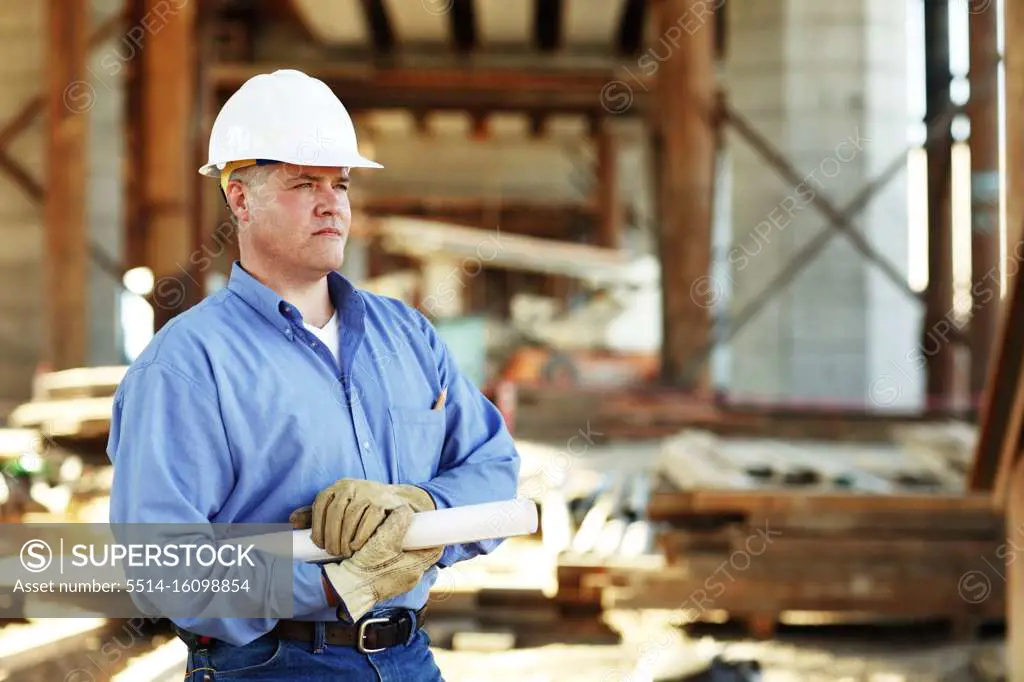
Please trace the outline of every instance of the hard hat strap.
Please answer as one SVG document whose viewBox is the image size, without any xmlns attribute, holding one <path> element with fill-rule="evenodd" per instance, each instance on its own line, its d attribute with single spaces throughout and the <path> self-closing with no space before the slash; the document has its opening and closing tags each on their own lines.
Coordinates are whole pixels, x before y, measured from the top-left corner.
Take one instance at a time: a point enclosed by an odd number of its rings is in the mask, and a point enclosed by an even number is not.
<svg viewBox="0 0 1024 682">
<path fill-rule="evenodd" d="M 231 173 L 238 169 L 255 165 L 266 165 L 278 162 L 264 159 L 247 159 L 227 162 L 221 172 L 220 179 L 220 183 L 222 190 L 226 197 L 227 186 Z"/>
<path fill-rule="evenodd" d="M 246 160 L 232 161 L 227 163 L 221 171 L 220 182 L 222 190 L 226 196 L 227 187 L 230 176 L 235 170 L 246 167 L 256 165 L 256 160 L 252 159 Z"/>
</svg>

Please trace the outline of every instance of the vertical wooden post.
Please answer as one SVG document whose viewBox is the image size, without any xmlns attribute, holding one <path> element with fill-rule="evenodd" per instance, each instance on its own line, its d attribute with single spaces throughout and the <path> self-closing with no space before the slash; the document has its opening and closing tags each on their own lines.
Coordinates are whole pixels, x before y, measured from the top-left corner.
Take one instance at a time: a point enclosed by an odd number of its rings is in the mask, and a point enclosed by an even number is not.
<svg viewBox="0 0 1024 682">
<path fill-rule="evenodd" d="M 922 341 L 927 367 L 927 407 L 941 411 L 951 408 L 955 383 L 955 357 L 953 345 L 943 340 L 935 341 L 936 331 L 949 323 L 949 316 L 953 303 L 953 253 L 951 211 L 952 139 L 951 127 L 947 121 L 941 131 L 934 131 L 927 145 L 928 169 L 928 280 Z M 933 131 L 932 122 L 943 117 L 949 118 L 951 73 L 950 68 L 949 9 L 947 0 L 925 0 L 926 106 L 926 120 Z"/>
<path fill-rule="evenodd" d="M 46 346 L 45 359 L 53 370 L 82 366 L 87 363 L 88 269 L 88 243 L 86 213 L 86 182 L 89 122 L 89 112 L 98 94 L 86 80 L 89 27 L 89 3 L 85 0 L 49 0 L 48 9 L 47 79 L 47 177 L 45 201 Z"/>
<path fill-rule="evenodd" d="M 1024 41 L 1024 4 L 1010 1 L 1004 3 L 1004 47 L 1005 71 L 1006 179 L 1007 259 L 1020 257 L 1024 223 Z M 1018 555 L 1009 567 L 1007 590 L 1008 660 L 1008 682 L 1024 682 L 1024 564 Z M 1016 463 L 1006 501 L 1008 529 L 1020 528 L 1024 520 L 1024 457 Z M 1022 264 L 1007 267 L 1008 291 L 1013 292 L 1015 288 L 1012 279 L 1020 277 L 1019 271 Z M 1020 325 L 1022 320 L 1016 316 L 1007 316 L 1005 325 Z"/>
<path fill-rule="evenodd" d="M 1024 235 L 1024 149 L 1024 41 L 1024 6 L 1021 2 L 1004 2 L 1004 22 L 1005 104 L 1004 108 L 1005 118 L 1006 207 L 1007 259 L 1020 257 L 1024 250 L 1018 247 Z M 1007 277 L 1018 276 L 1020 267 L 1007 267 Z"/>
<path fill-rule="evenodd" d="M 715 21 L 699 21 L 706 13 L 705 3 L 700 0 L 658 0 L 653 6 L 659 35 L 678 34 L 678 53 L 661 62 L 657 75 L 656 119 L 660 140 L 658 154 L 659 221 L 661 230 L 660 255 L 662 272 L 663 320 L 662 377 L 665 382 L 698 390 L 708 388 L 706 363 L 698 360 L 711 332 L 711 311 L 716 297 L 708 295 L 711 258 L 711 231 L 715 154 L 715 84 L 714 69 L 715 47 Z M 679 31 L 681 19 L 689 15 L 695 19 L 685 23 L 690 29 Z"/>
<path fill-rule="evenodd" d="M 597 182 L 595 186 L 596 195 L 594 199 L 599 209 L 598 213 L 599 217 L 597 244 L 607 248 L 619 248 L 621 244 L 623 205 L 618 179 L 618 140 L 606 122 L 598 127 L 596 136 L 597 150 Z"/>
<path fill-rule="evenodd" d="M 152 270 L 156 282 L 152 297 L 156 329 L 201 298 L 204 254 L 196 240 L 198 232 L 194 224 L 197 198 L 195 138 L 200 127 L 197 54 L 197 3 L 168 3 L 161 0 L 132 0 L 133 27 L 141 42 L 129 86 L 129 109 L 134 129 L 131 135 L 131 168 L 127 174 L 128 191 L 135 194 L 129 202 L 128 254 L 132 265 L 146 265 Z"/>
<path fill-rule="evenodd" d="M 972 401 L 977 400 L 985 388 L 998 324 L 1000 305 L 1000 205 L 998 83 L 998 32 L 997 7 L 993 4 L 983 10 L 972 12 L 969 17 L 970 39 L 970 72 L 971 94 L 966 109 L 971 122 L 970 145 L 971 154 L 972 260 L 972 288 L 973 304 L 970 326 L 971 342 L 971 372 L 970 391 Z"/>
<path fill-rule="evenodd" d="M 1007 600 L 1007 682 L 1024 682 L 1024 564 L 1017 552 L 1008 553 L 1006 565 L 1007 584 L 1006 588 Z M 1017 547 L 1020 542 L 1019 529 L 1024 527 L 1024 458 L 1018 458 L 1011 475 L 1006 504 L 1007 547 Z"/>
<path fill-rule="evenodd" d="M 218 268 L 228 256 L 231 244 L 237 236 L 234 229 L 220 223 L 219 218 L 223 215 L 221 195 L 218 182 L 200 175 L 197 169 L 207 161 L 209 134 L 218 109 L 216 94 L 211 85 L 205 66 L 216 59 L 214 48 L 215 6 L 209 3 L 199 3 L 193 33 L 195 46 L 192 64 L 195 74 L 194 90 L 195 94 L 194 112 L 196 132 L 191 135 L 192 155 L 191 165 L 192 199 L 193 248 L 201 250 L 193 259 L 192 276 L 197 280 L 197 295 L 200 299 L 209 274 Z"/>
</svg>

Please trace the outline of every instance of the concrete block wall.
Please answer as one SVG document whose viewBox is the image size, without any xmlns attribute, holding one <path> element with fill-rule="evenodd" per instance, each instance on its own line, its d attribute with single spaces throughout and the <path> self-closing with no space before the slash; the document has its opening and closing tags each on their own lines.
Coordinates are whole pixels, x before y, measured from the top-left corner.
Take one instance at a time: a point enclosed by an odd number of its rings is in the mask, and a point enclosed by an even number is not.
<svg viewBox="0 0 1024 682">
<path fill-rule="evenodd" d="M 0 173 L 0 308 L 0 416 L 30 397 L 32 375 L 43 356 L 45 315 L 44 244 L 44 204 L 29 196 L 4 173 Z M 88 64 L 88 79 L 95 96 L 90 110 L 87 193 L 87 225 L 90 238 L 116 262 L 121 260 L 123 138 L 121 120 L 123 101 L 123 82 L 111 72 L 109 56 L 116 53 L 119 36 L 94 50 Z M 7 121 L 45 87 L 46 3 L 0 3 L 0 126 Z M 119 342 L 117 299 L 121 293 L 116 281 L 90 259 L 89 274 L 89 328 L 87 360 L 91 365 L 122 363 Z M 46 116 L 39 116 L 11 145 L 8 153 L 46 188 Z M 93 0 L 91 22 L 96 26 L 122 7 L 120 0 Z"/>
<path fill-rule="evenodd" d="M 0 172 L 0 263 L 0 414 L 4 414 L 29 395 L 33 372 L 40 357 L 43 341 L 43 205 L 27 194 L 5 173 Z M 44 54 L 45 3 L 8 3 L 0 3 L 0 125 L 10 120 L 45 83 Z M 42 182 L 44 178 L 45 126 L 40 117 L 11 144 L 7 152 L 35 178 Z"/>
<path fill-rule="evenodd" d="M 755 298 L 830 221 L 809 202 L 819 193 L 841 210 L 906 148 L 908 126 L 906 5 L 860 0 L 825 4 L 810 0 L 764 0 L 728 5 L 731 33 L 725 80 L 731 104 L 778 148 L 805 180 L 796 188 L 786 182 L 732 130 L 727 139 L 732 186 L 732 246 L 719 275 L 731 284 L 730 308 L 733 315 Z M 855 249 L 849 240 L 837 234 L 761 313 L 736 335 L 728 351 L 732 360 L 727 386 L 737 398 L 835 402 L 873 407 L 872 385 L 894 358 L 905 356 L 916 346 L 920 319 L 918 306 Z M 853 221 L 862 234 L 906 275 L 908 258 L 906 178 L 901 175 Z M 900 398 L 883 406 L 915 407 L 920 398 L 920 375 L 909 371 Z"/>
</svg>

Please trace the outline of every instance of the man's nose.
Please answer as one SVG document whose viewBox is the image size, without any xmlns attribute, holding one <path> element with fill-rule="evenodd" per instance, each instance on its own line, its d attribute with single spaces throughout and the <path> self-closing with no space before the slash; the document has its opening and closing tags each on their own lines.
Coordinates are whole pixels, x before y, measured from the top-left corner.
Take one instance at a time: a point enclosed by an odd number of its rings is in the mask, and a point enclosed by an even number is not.
<svg viewBox="0 0 1024 682">
<path fill-rule="evenodd" d="M 318 192 L 317 202 L 316 206 L 318 215 L 327 216 L 335 216 L 341 213 L 341 198 L 329 184 L 326 188 L 321 188 Z"/>
</svg>

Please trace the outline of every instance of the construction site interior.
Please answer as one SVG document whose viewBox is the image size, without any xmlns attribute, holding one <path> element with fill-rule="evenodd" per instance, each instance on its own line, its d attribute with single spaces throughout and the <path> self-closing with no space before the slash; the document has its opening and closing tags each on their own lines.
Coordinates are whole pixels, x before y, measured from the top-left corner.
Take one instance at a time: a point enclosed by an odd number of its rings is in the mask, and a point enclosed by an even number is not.
<svg viewBox="0 0 1024 682">
<path fill-rule="evenodd" d="M 384 169 L 352 172 L 353 220 L 341 273 L 362 289 L 400 299 L 428 316 L 463 371 L 501 411 L 523 458 L 519 493 L 541 509 L 538 533 L 508 539 L 493 553 L 444 569 L 430 594 L 428 630 L 436 659 L 448 682 L 653 682 L 657 680 L 1024 680 L 1024 518 L 1024 276 L 1024 1 L 1010 0 L 6 0 L 0 11 L 0 236 L 0 511 L 4 523 L 107 522 L 112 469 L 106 452 L 114 392 L 129 366 L 164 324 L 225 286 L 239 246 L 217 183 L 199 175 L 216 112 L 253 75 L 294 67 L 326 82 L 352 114 L 362 151 Z M 63 618 L 38 617 L 37 595 L 16 594 L 6 583 L 0 593 L 0 681 L 181 681 L 187 649 L 164 622 L 97 617 L 86 602 Z M 3 532 L 4 556 L 20 551 Z"/>
</svg>

